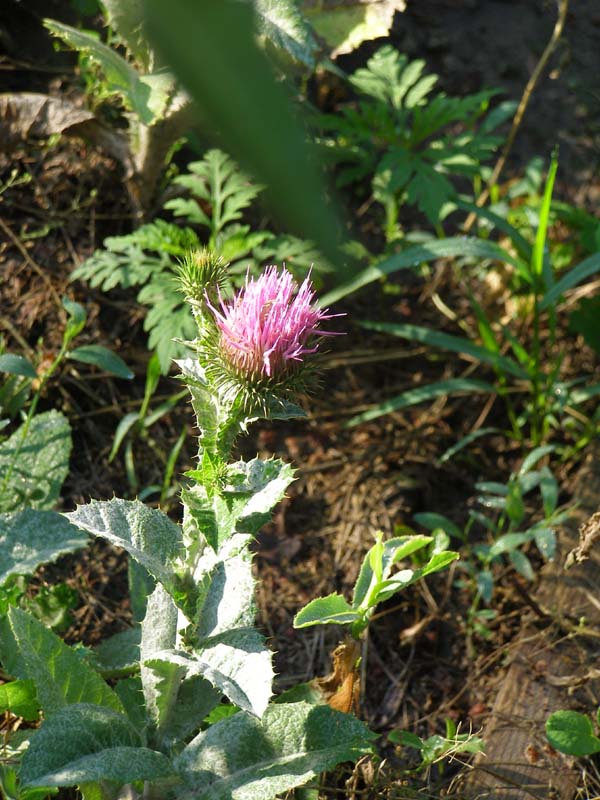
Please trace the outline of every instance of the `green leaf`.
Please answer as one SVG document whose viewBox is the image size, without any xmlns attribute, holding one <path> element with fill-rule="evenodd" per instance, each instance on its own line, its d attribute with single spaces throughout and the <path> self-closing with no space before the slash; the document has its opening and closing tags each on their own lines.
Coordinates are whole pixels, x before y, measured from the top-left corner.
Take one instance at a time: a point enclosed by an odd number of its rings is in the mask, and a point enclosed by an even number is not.
<svg viewBox="0 0 600 800">
<path fill-rule="evenodd" d="M 20 609 L 13 607 L 8 612 L 9 621 L 25 667 L 25 677 L 34 681 L 40 703 L 46 719 L 63 706 L 80 702 L 95 703 L 119 711 L 123 709 L 118 698 L 97 673 L 73 650 L 63 643 L 61 639 L 30 615 Z"/>
<path fill-rule="evenodd" d="M 72 359 L 80 362 L 94 365 L 107 372 L 121 378 L 128 379 L 132 379 L 135 375 L 127 366 L 121 358 L 110 350 L 100 345 L 86 345 L 77 348 L 68 353 L 68 357 Z"/>
<path fill-rule="evenodd" d="M 34 416 L 27 431 L 25 422 L 6 440 L 0 444 L 0 512 L 9 512 L 31 507 L 43 510 L 50 509 L 57 503 L 63 482 L 67 476 L 71 449 L 71 431 L 69 423 L 65 416 L 59 412 L 52 410 Z"/>
<path fill-rule="evenodd" d="M 142 0 L 129 0 L 125 3 L 120 0 L 102 0 L 102 5 L 105 11 L 108 23 L 120 41 L 127 49 L 133 58 L 146 70 L 150 68 L 153 57 L 143 30 L 144 17 Z"/>
<path fill-rule="evenodd" d="M 516 549 L 509 552 L 509 557 L 512 564 L 519 574 L 529 581 L 533 581 L 535 577 L 535 574 L 531 563 L 525 554 Z"/>
<path fill-rule="evenodd" d="M 168 723 L 184 673 L 183 669 L 176 665 L 167 664 L 159 669 L 150 669 L 144 664 L 157 653 L 166 650 L 170 651 L 176 646 L 178 611 L 173 599 L 161 584 L 157 584 L 152 594 L 148 597 L 146 615 L 141 625 L 142 631 L 140 649 L 142 687 L 148 714 L 158 729 Z"/>
<path fill-rule="evenodd" d="M 350 419 L 346 424 L 348 428 L 376 418 L 388 413 L 455 393 L 475 393 L 488 392 L 495 393 L 497 389 L 491 384 L 476 379 L 458 378 L 425 385 L 409 390 L 398 396 L 382 403 L 373 408 Z"/>
<path fill-rule="evenodd" d="M 199 559 L 194 574 L 194 579 L 200 586 L 201 599 L 197 616 L 197 636 L 200 640 L 218 636 L 236 628 L 247 628 L 253 625 L 256 613 L 254 598 L 254 589 L 255 583 L 252 573 L 251 555 L 247 549 L 252 537 L 241 534 L 234 534 L 223 546 L 217 555 L 208 547 Z"/>
<path fill-rule="evenodd" d="M 557 540 L 555 531 L 551 528 L 537 527 L 533 529 L 534 539 L 537 547 L 544 559 L 549 561 L 553 559 L 556 553 Z"/>
<path fill-rule="evenodd" d="M 34 379 L 37 377 L 36 368 L 25 358 L 16 354 L 5 353 L 0 356 L 0 372 L 26 377 Z"/>
<path fill-rule="evenodd" d="M 534 246 L 532 255 L 531 268 L 532 274 L 538 278 L 542 276 L 545 257 L 544 253 L 546 246 L 546 237 L 549 219 L 552 194 L 555 179 L 558 166 L 558 160 L 553 155 L 547 178 L 539 214 L 539 222 Z"/>
<path fill-rule="evenodd" d="M 464 540 L 464 533 L 456 524 L 441 514 L 430 512 L 421 512 L 413 515 L 414 520 L 419 524 L 431 531 L 440 528 L 452 536 L 461 540 Z"/>
<path fill-rule="evenodd" d="M 345 0 L 341 2 L 323 4 L 319 3 L 314 7 L 309 7 L 304 3 L 305 13 L 319 35 L 332 49 L 331 58 L 355 51 L 364 41 L 371 41 L 380 37 L 387 37 L 392 23 L 397 4 L 394 0 L 385 0 L 376 4 L 357 2 L 349 3 Z"/>
<path fill-rule="evenodd" d="M 182 552 L 183 545 L 181 528 L 170 520 L 163 512 L 148 507 L 138 501 L 129 501 L 116 498 L 108 501 L 100 501 L 92 500 L 88 505 L 80 506 L 73 512 L 65 514 L 66 518 L 76 526 L 94 536 L 99 536 L 124 549 L 153 575 L 158 580 L 170 586 L 173 581 L 175 564 Z"/>
<path fill-rule="evenodd" d="M 293 622 L 294 628 L 301 628 L 321 624 L 349 624 L 358 620 L 361 615 L 339 594 L 333 593 L 329 595 L 313 600 L 297 613 Z"/>
<path fill-rule="evenodd" d="M 105 677 L 114 677 L 124 674 L 128 674 L 136 668 L 140 659 L 140 643 L 141 633 L 140 626 L 128 628 L 104 639 L 94 648 L 94 655 L 99 668 Z"/>
<path fill-rule="evenodd" d="M 73 552 L 88 545 L 88 537 L 56 512 L 29 509 L 24 511 L 7 514 L 0 514 L 0 586 L 10 575 L 30 575 L 42 564 L 53 562 L 63 554 Z"/>
<path fill-rule="evenodd" d="M 525 458 L 523 461 L 518 474 L 522 476 L 528 473 L 536 464 L 539 461 L 545 456 L 555 451 L 556 447 L 553 445 L 543 445 L 533 449 Z"/>
<path fill-rule="evenodd" d="M 472 442 L 481 437 L 496 433 L 502 433 L 501 429 L 492 427 L 484 427 L 471 432 L 463 437 L 452 446 L 445 451 L 439 459 L 440 464 L 442 464 L 454 457 L 458 452 L 468 446 Z"/>
<path fill-rule="evenodd" d="M 490 604 L 493 596 L 494 579 L 492 573 L 488 570 L 480 570 L 476 576 L 476 582 L 477 590 L 486 604 Z"/>
<path fill-rule="evenodd" d="M 140 119 L 144 125 L 149 125 L 155 120 L 155 115 L 150 107 L 151 92 L 150 88 L 142 82 L 141 77 L 134 67 L 130 64 L 114 50 L 96 38 L 85 32 L 58 21 L 47 19 L 43 21 L 47 29 L 55 36 L 60 38 L 70 47 L 79 52 L 86 53 L 98 64 L 104 74 L 110 91 L 119 93 L 123 98 L 126 104 Z"/>
<path fill-rule="evenodd" d="M 259 33 L 264 38 L 267 51 L 273 46 L 280 52 L 275 55 L 284 55 L 312 70 L 315 66 L 315 56 L 318 46 L 310 28 L 294 0 L 255 0 L 255 8 Z"/>
<path fill-rule="evenodd" d="M 198 650 L 192 653 L 181 651 L 160 651 L 153 654 L 151 658 L 144 661 L 145 667 L 161 674 L 169 671 L 169 666 L 183 670 L 187 679 L 199 675 L 228 698 L 234 705 L 259 717 L 263 715 L 272 692 L 272 682 L 274 675 L 271 663 L 272 653 L 265 648 L 262 634 L 251 628 L 230 631 L 216 639 L 200 643 Z"/>
<path fill-rule="evenodd" d="M 84 307 L 80 304 L 71 300 L 67 297 L 62 298 L 62 304 L 67 312 L 68 318 L 66 327 L 63 336 L 63 341 L 67 344 L 80 333 L 85 325 L 87 316 Z"/>
<path fill-rule="evenodd" d="M 561 752 L 580 757 L 590 755 L 600 751 L 600 739 L 594 735 L 591 720 L 586 716 L 578 712 L 567 710 L 563 710 L 552 713 L 546 722 L 546 734 L 552 747 Z"/>
<path fill-rule="evenodd" d="M 528 373 L 519 366 L 514 360 L 491 351 L 464 338 L 409 324 L 398 324 L 378 322 L 360 322 L 361 326 L 371 330 L 389 333 L 395 336 L 424 343 L 434 347 L 449 350 L 460 354 L 464 354 L 484 363 L 488 363 L 500 372 L 510 374 L 522 379 L 528 379 Z"/>
<path fill-rule="evenodd" d="M 352 606 L 357 609 L 369 595 L 369 589 L 376 584 L 388 579 L 394 565 L 431 543 L 432 537 L 424 535 L 411 535 L 389 539 L 382 543 L 381 566 L 381 575 L 377 576 L 372 563 L 372 555 L 379 544 L 372 547 L 364 558 L 354 590 Z M 373 597 L 373 603 L 368 606 L 370 607 L 379 601 Z"/>
<path fill-rule="evenodd" d="M 489 550 L 490 557 L 495 557 L 503 553 L 512 551 L 529 541 L 531 537 L 527 533 L 514 532 L 501 535 L 491 546 Z"/>
<path fill-rule="evenodd" d="M 493 260 L 518 266 L 519 261 L 502 248 L 492 242 L 482 240 L 472 237 L 455 237 L 431 241 L 424 245 L 414 245 L 401 252 L 365 269 L 350 281 L 337 287 L 320 298 L 320 305 L 324 307 L 329 306 L 346 296 L 377 280 L 403 269 L 414 269 L 422 264 L 444 257 L 460 257 Z"/>
<path fill-rule="evenodd" d="M 557 302 L 562 294 L 580 283 L 600 270 L 600 253 L 595 253 L 585 259 L 573 269 L 567 273 L 548 290 L 542 299 L 540 305 L 540 310 L 546 310 Z"/>
<path fill-rule="evenodd" d="M 173 763 L 196 800 L 267 800 L 307 781 L 341 762 L 355 760 L 365 753 L 372 752 L 372 743 L 375 737 L 364 724 L 351 715 L 335 711 L 325 705 L 315 706 L 302 702 L 287 704 L 272 704 L 260 721 L 242 711 L 214 725 L 194 739 Z M 216 757 L 220 752 L 227 757 Z"/>
<path fill-rule="evenodd" d="M 169 758 L 163 754 L 141 746 L 140 737 L 127 718 L 113 710 L 85 703 L 66 706 L 44 723 L 39 731 L 32 737 L 30 745 L 23 758 L 20 775 L 24 787 L 44 786 L 59 787 L 104 780 L 124 784 L 139 780 L 153 780 L 171 776 L 173 772 Z"/>
<path fill-rule="evenodd" d="M 233 159 L 219 149 L 210 149 L 201 161 L 189 163 L 189 173 L 175 177 L 174 182 L 188 189 L 205 204 L 210 204 L 210 216 L 207 216 L 200 203 L 194 201 L 183 201 L 179 198 L 166 202 L 165 208 L 172 210 L 176 216 L 184 215 L 192 222 L 207 225 L 211 233 L 211 246 L 218 248 L 218 238 L 226 226 L 242 218 L 242 212 L 249 207 L 263 188 L 259 185 L 251 183 L 247 175 L 243 173 Z"/>
<path fill-rule="evenodd" d="M 0 713 L 8 712 L 29 721 L 36 721 L 39 716 L 39 712 L 40 704 L 36 696 L 35 685 L 32 680 L 17 680 L 0 685 Z"/>
<path fill-rule="evenodd" d="M 192 0 L 147 0 L 146 6 L 149 31 L 181 80 L 213 126 L 219 132 L 226 149 L 268 187 L 270 204 L 283 224 L 291 232 L 312 240 L 335 264 L 337 220 L 326 199 L 320 172 L 283 87 L 275 81 L 265 58 L 257 48 L 253 36 L 253 10 L 250 4 L 227 0 L 205 0 L 200 4 Z M 272 126 L 272 119 L 277 119 L 277 127 Z"/>
<path fill-rule="evenodd" d="M 176 700 L 172 708 L 172 712 L 162 730 L 163 740 L 166 744 L 188 741 L 192 734 L 197 734 L 207 716 L 217 709 L 227 707 L 219 705 L 222 698 L 222 692 L 214 687 L 206 680 L 199 675 L 188 678 L 184 678 L 179 687 Z"/>
</svg>

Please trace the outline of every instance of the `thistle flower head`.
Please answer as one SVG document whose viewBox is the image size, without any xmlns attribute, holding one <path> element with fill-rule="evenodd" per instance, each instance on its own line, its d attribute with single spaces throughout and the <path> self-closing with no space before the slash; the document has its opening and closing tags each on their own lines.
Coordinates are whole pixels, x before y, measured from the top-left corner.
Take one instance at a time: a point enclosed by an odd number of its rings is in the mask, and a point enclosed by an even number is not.
<svg viewBox="0 0 600 800">
<path fill-rule="evenodd" d="M 320 323 L 334 316 L 319 308 L 314 302 L 314 292 L 308 276 L 298 288 L 292 276 L 284 267 L 279 274 L 276 266 L 269 266 L 258 279 L 246 277 L 245 285 L 231 301 L 227 302 L 219 296 L 220 308 L 216 308 L 207 300 L 208 305 L 214 316 L 220 337 L 219 346 L 223 360 L 237 377 L 253 385 L 281 383 L 297 371 L 305 355 L 313 353 L 318 349 L 317 337 L 337 334 L 319 329 Z"/>
</svg>

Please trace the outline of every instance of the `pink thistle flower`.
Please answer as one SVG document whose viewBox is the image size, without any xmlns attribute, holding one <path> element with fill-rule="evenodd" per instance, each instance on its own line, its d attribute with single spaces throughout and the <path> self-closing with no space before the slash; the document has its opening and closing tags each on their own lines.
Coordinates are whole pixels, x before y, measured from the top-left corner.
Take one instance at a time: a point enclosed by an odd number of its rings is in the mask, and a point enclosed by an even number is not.
<svg viewBox="0 0 600 800">
<path fill-rule="evenodd" d="M 284 268 L 279 275 L 276 266 L 269 266 L 257 279 L 246 276 L 245 285 L 229 303 L 220 298 L 220 311 L 207 302 L 220 332 L 220 345 L 223 356 L 236 372 L 251 380 L 276 379 L 293 370 L 303 360 L 303 356 L 313 353 L 318 349 L 318 343 L 311 342 L 315 336 L 342 335 L 335 332 L 321 330 L 318 325 L 323 321 L 339 315 L 332 315 L 321 309 L 313 302 L 314 292 L 308 276 L 298 288 L 291 274 Z"/>
</svg>

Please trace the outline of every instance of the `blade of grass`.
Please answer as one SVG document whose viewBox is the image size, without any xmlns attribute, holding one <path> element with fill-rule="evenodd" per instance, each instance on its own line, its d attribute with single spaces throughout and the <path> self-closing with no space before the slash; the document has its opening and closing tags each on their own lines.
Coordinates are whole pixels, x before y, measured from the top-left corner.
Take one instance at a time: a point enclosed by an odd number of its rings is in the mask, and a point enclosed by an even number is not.
<svg viewBox="0 0 600 800">
<path fill-rule="evenodd" d="M 524 264 L 495 243 L 470 237 L 452 237 L 429 242 L 424 245 L 414 245 L 406 250 L 367 268 L 358 274 L 351 280 L 335 288 L 323 296 L 320 302 L 322 306 L 330 305 L 371 283 L 403 269 L 415 268 L 422 264 L 444 257 L 468 257 L 493 260 L 512 264 L 517 269 Z"/>
<path fill-rule="evenodd" d="M 474 379 L 457 378 L 430 384 L 409 390 L 394 398 L 388 400 L 352 418 L 345 424 L 348 428 L 379 417 L 391 412 L 432 400 L 451 394 L 464 393 L 482 393 L 495 392 L 496 388 L 490 383 Z"/>
<path fill-rule="evenodd" d="M 398 337 L 427 344 L 433 347 L 445 349 L 461 354 L 467 355 L 483 363 L 491 364 L 494 368 L 522 379 L 527 379 L 527 372 L 520 367 L 514 360 L 469 341 L 468 339 L 414 325 L 372 322 L 362 322 L 361 326 L 368 329 L 388 333 Z"/>
</svg>

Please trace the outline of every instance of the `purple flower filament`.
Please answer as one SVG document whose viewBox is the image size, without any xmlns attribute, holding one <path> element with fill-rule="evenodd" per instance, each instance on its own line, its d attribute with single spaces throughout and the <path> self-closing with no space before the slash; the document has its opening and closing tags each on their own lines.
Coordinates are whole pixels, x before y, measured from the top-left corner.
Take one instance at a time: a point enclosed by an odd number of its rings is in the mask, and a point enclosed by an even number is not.
<svg viewBox="0 0 600 800">
<path fill-rule="evenodd" d="M 298 288 L 291 274 L 284 268 L 279 275 L 276 266 L 270 266 L 256 279 L 246 276 L 245 285 L 228 304 L 220 297 L 220 311 L 209 304 L 221 334 L 220 344 L 225 357 L 237 372 L 251 379 L 273 379 L 291 370 L 308 354 L 314 353 L 318 348 L 318 343 L 308 341 L 315 336 L 337 335 L 335 332 L 319 330 L 320 321 L 339 315 L 331 315 L 314 304 L 314 292 L 308 276 Z"/>
</svg>

